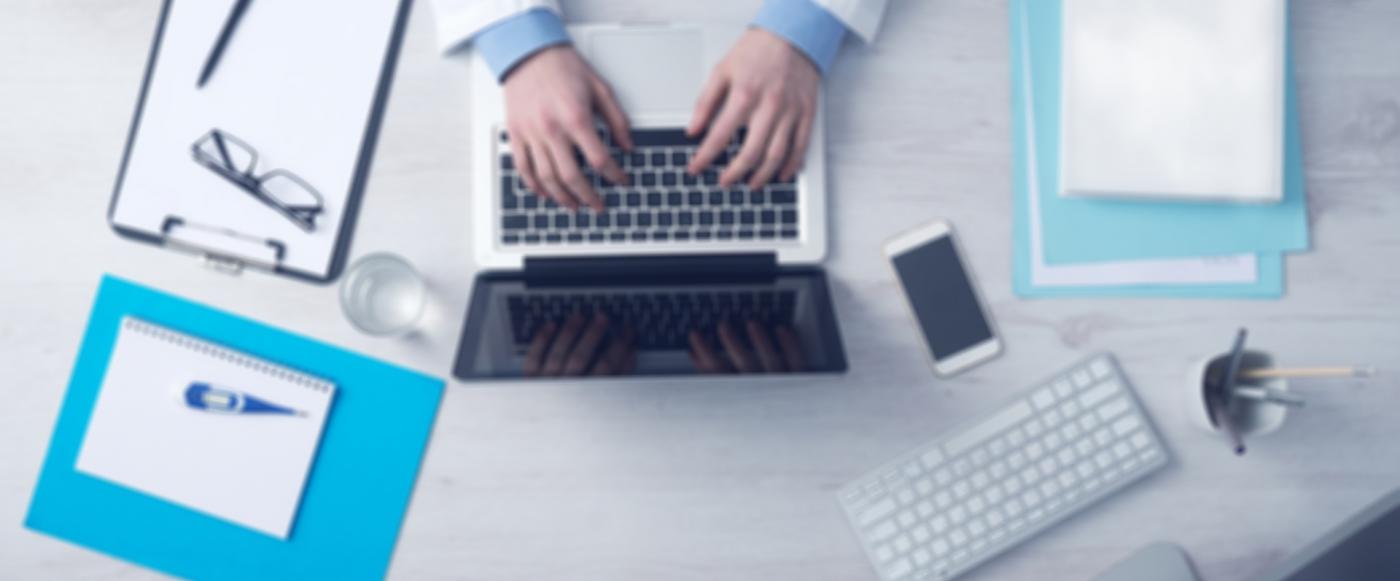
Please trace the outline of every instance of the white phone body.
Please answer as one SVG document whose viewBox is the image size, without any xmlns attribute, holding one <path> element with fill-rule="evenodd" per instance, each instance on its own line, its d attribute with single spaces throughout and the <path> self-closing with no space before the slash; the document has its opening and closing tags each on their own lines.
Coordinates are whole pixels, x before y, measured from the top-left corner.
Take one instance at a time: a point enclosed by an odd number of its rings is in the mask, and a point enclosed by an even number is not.
<svg viewBox="0 0 1400 581">
<path fill-rule="evenodd" d="M 885 253 L 910 313 L 918 325 L 933 371 L 940 377 L 952 376 L 995 357 L 1002 352 L 1002 343 L 993 321 L 975 282 L 975 278 L 960 249 L 951 224 L 945 221 L 938 220 L 900 235 L 887 242 L 884 249 Z M 962 348 L 953 353 L 936 355 L 925 329 L 930 327 L 921 319 L 903 275 L 895 264 L 895 259 L 906 253 L 918 249 L 947 237 L 952 244 L 954 254 L 971 291 L 972 299 L 979 311 L 987 329 L 987 338 Z"/>
</svg>

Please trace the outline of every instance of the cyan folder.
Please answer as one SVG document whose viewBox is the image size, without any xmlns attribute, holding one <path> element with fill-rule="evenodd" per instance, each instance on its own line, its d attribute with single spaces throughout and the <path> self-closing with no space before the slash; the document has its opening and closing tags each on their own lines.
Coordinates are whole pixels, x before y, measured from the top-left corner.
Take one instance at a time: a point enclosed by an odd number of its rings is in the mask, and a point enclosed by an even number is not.
<svg viewBox="0 0 1400 581">
<path fill-rule="evenodd" d="M 1304 251 L 1310 246 L 1299 125 L 1290 56 L 1286 64 L 1285 122 L 1284 195 L 1280 203 L 1263 205 L 1217 203 L 1066 198 L 1059 195 L 1058 186 L 1041 189 L 1040 199 L 1046 263 L 1057 264 L 1139 259 L 1220 256 L 1243 253 Z M 1041 172 L 1051 178 L 1051 184 L 1059 184 L 1061 0 L 1040 0 L 1024 3 L 1029 14 L 1031 64 L 1036 86 L 1035 106 L 1038 135 L 1055 146 L 1041 148 L 1042 161 Z"/>
<path fill-rule="evenodd" d="M 106 275 L 102 280 L 25 523 L 29 528 L 177 577 L 208 579 L 381 579 L 386 573 L 438 409 L 443 381 Z M 126 314 L 332 381 L 338 389 L 289 538 L 285 541 L 76 471 L 74 466 L 122 319 Z"/>
<path fill-rule="evenodd" d="M 1047 78 L 1058 78 L 1059 22 L 1059 2 L 1055 0 L 1011 0 L 1010 21 L 1013 127 L 1013 291 L 1021 297 L 1076 297 L 1099 296 L 1133 297 L 1228 298 L 1275 298 L 1283 295 L 1284 273 L 1282 256 L 1277 252 L 1258 253 L 1258 279 L 1251 284 L 1149 285 L 1062 287 L 1038 287 L 1032 286 L 1029 201 L 1030 190 L 1030 160 L 1029 142 L 1030 124 L 1034 121 L 1036 142 L 1039 189 L 1055 198 L 1057 160 L 1043 154 L 1057 150 L 1058 135 L 1044 130 L 1052 121 L 1058 125 L 1058 103 L 1048 103 L 1047 95 L 1056 95 Z M 1028 87 L 1023 79 L 1029 76 L 1033 87 Z M 1047 53 L 1055 53 L 1053 59 L 1045 57 Z M 1027 104 L 1033 91 L 1034 102 Z M 1030 65 L 1029 75 L 1023 68 Z"/>
</svg>

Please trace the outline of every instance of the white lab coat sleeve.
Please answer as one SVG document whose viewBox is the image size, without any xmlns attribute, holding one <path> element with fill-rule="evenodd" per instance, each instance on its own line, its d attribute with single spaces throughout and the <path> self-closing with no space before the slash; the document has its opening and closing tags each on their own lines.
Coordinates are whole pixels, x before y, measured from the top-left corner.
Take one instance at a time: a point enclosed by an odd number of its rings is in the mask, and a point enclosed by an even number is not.
<svg viewBox="0 0 1400 581">
<path fill-rule="evenodd" d="M 510 16 L 536 8 L 547 9 L 559 14 L 560 8 L 557 0 L 431 0 L 436 28 L 438 45 L 441 51 L 445 53 L 453 51 L 461 47 L 479 32 L 493 24 Z"/>
<path fill-rule="evenodd" d="M 877 34 L 881 21 L 889 0 L 813 0 L 819 5 L 826 9 L 845 24 L 848 29 L 867 42 L 873 41 Z"/>
</svg>

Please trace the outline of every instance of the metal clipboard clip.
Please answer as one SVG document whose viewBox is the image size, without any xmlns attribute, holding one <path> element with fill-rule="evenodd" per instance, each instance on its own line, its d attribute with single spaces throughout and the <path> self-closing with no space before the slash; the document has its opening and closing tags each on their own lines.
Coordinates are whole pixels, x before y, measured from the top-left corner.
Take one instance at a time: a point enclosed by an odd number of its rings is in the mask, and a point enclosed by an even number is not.
<svg viewBox="0 0 1400 581">
<path fill-rule="evenodd" d="M 247 266 L 277 273 L 281 268 L 287 247 L 282 241 L 251 236 L 226 228 L 208 225 L 190 223 L 177 216 L 167 216 L 161 227 L 162 238 L 168 247 L 198 256 L 205 267 L 230 275 L 239 275 Z"/>
</svg>

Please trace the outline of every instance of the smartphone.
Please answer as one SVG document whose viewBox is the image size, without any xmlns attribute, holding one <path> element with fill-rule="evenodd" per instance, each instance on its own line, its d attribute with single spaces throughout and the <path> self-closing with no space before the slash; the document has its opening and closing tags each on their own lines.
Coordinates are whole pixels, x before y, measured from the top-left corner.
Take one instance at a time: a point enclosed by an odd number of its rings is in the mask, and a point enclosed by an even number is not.
<svg viewBox="0 0 1400 581">
<path fill-rule="evenodd" d="M 995 357 L 1002 351 L 1002 345 L 959 249 L 951 224 L 945 221 L 936 221 L 890 240 L 884 248 L 891 263 L 898 282 L 921 332 L 930 356 L 934 372 L 941 377 L 952 376 Z"/>
</svg>

